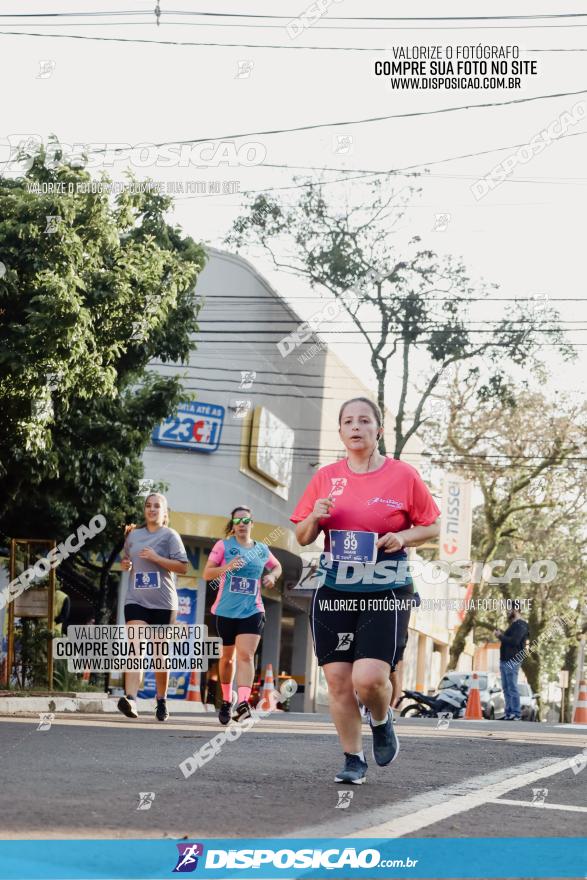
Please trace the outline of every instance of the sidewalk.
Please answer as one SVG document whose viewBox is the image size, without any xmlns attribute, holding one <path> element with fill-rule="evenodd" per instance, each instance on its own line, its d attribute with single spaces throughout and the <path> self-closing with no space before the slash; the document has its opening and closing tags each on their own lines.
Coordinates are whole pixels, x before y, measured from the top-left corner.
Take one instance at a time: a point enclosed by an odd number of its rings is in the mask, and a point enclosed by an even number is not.
<svg viewBox="0 0 587 880">
<path fill-rule="evenodd" d="M 95 714 L 106 713 L 117 713 L 117 706 L 118 696 L 111 696 L 106 693 L 94 692 L 48 692 L 44 694 L 16 694 L 5 691 L 0 693 L 0 715 L 15 716 L 54 712 L 89 713 Z M 206 713 L 202 703 L 197 702 L 169 699 L 170 706 L 174 705 L 183 713 Z M 143 710 L 147 713 L 153 709 L 155 699 L 137 699 L 139 711 Z"/>
</svg>

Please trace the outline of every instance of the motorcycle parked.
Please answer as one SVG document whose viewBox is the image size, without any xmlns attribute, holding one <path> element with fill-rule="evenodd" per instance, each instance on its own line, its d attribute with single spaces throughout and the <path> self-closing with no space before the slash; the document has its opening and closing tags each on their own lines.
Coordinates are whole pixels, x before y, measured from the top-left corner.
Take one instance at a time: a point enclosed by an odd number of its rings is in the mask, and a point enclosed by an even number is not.
<svg viewBox="0 0 587 880">
<path fill-rule="evenodd" d="M 433 696 L 427 696 L 417 691 L 404 690 L 403 697 L 415 701 L 406 706 L 401 712 L 401 717 L 430 717 L 434 718 L 449 715 L 453 718 L 458 718 L 464 715 L 468 694 L 468 689 L 464 684 L 444 689 Z"/>
</svg>

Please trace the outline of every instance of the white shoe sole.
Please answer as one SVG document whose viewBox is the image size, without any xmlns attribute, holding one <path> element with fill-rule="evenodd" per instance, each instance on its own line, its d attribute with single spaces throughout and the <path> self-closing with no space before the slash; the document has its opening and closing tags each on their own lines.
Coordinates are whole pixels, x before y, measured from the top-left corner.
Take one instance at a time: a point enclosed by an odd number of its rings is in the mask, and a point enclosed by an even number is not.
<svg viewBox="0 0 587 880">
<path fill-rule="evenodd" d="M 337 783 L 351 784 L 360 785 L 366 782 L 366 777 L 356 780 L 345 780 L 335 776 L 334 781 Z"/>
</svg>

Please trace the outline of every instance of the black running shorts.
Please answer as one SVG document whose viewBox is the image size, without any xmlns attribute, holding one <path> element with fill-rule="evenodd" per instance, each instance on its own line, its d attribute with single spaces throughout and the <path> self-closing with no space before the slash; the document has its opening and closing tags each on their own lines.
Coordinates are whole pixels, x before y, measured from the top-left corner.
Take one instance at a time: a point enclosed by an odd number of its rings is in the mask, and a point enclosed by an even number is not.
<svg viewBox="0 0 587 880">
<path fill-rule="evenodd" d="M 262 612 L 258 612 L 250 616 L 243 618 L 233 618 L 220 615 L 214 615 L 214 619 L 218 636 L 222 639 L 223 645 L 227 646 L 231 646 L 235 644 L 236 635 L 247 634 L 253 634 L 261 636 L 263 631 L 265 620 L 265 616 Z"/>
<path fill-rule="evenodd" d="M 403 658 L 408 639 L 408 632 L 406 631 L 405 639 L 402 645 L 398 649 L 390 672 L 395 672 L 398 663 L 404 660 Z"/>
<path fill-rule="evenodd" d="M 151 625 L 166 625 L 171 623 L 172 615 L 177 613 L 167 609 L 153 609 L 147 608 L 136 603 L 129 603 L 124 606 L 125 621 L 141 621 Z"/>
<path fill-rule="evenodd" d="M 311 605 L 310 619 L 315 651 L 320 666 L 335 662 L 353 662 L 359 659 L 379 659 L 393 666 L 398 660 L 405 645 L 409 620 L 413 604 L 413 585 L 409 587 L 372 592 L 360 591 L 340 591 L 323 586 L 316 591 Z"/>
</svg>

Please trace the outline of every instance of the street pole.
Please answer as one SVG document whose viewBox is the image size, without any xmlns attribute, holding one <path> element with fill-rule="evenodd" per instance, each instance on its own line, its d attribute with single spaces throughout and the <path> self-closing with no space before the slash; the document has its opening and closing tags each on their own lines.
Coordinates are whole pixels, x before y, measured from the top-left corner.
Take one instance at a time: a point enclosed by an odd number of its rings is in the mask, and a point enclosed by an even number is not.
<svg viewBox="0 0 587 880">
<path fill-rule="evenodd" d="M 585 643 L 585 636 L 582 636 L 580 640 L 576 666 L 574 690 L 573 697 L 573 705 L 575 705 L 578 699 L 579 688 L 580 682 L 584 676 L 583 669 L 584 671 Z"/>
</svg>

